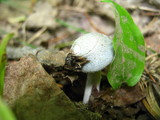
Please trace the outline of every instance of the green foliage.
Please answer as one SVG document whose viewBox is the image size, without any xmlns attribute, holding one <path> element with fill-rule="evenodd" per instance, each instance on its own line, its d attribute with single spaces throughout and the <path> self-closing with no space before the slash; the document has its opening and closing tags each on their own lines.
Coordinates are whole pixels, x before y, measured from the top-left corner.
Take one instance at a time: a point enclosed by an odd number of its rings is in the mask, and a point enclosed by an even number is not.
<svg viewBox="0 0 160 120">
<path fill-rule="evenodd" d="M 5 67 L 6 63 L 6 47 L 8 42 L 13 36 L 12 32 L 11 34 L 7 34 L 2 40 L 0 44 L 0 96 L 4 95 L 3 94 L 4 80 Z"/>
<path fill-rule="evenodd" d="M 25 11 L 29 9 L 26 5 L 22 4 L 27 0 L 0 0 L 0 3 L 4 4 L 12 8 L 20 11 L 24 11 L 25 9 Z"/>
<path fill-rule="evenodd" d="M 115 58 L 110 67 L 109 71 L 107 75 L 109 82 L 114 89 L 118 88 L 120 87 L 122 83 L 126 83 L 129 86 L 133 86 L 139 81 L 141 76 L 144 69 L 145 61 L 145 54 L 144 39 L 142 34 L 139 29 L 135 24 L 130 15 L 125 9 L 116 3 L 111 0 L 102 0 L 102 2 L 106 2 L 110 4 L 113 8 L 114 10 L 116 27 L 113 42 L 113 44 L 115 52 Z"/>
<path fill-rule="evenodd" d="M 3 94 L 4 80 L 5 67 L 6 63 L 6 47 L 8 42 L 13 36 L 13 34 L 11 33 L 9 34 L 7 34 L 2 40 L 0 44 L 0 96 L 4 95 Z M 0 120 L 16 120 L 14 116 L 10 110 L 5 104 L 5 102 L 4 104 L 1 98 L 0 99 Z"/>
<path fill-rule="evenodd" d="M 0 4 L 2 2 L 7 2 L 9 0 L 0 0 Z"/>
<path fill-rule="evenodd" d="M 10 110 L 2 100 L 0 97 L 0 120 L 16 120 L 15 116 L 14 116 Z"/>
</svg>

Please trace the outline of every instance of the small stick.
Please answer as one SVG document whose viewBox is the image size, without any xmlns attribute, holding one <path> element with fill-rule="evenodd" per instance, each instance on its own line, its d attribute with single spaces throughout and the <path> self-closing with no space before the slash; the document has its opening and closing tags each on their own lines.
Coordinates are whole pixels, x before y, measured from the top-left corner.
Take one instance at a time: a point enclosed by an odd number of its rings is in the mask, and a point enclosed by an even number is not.
<svg viewBox="0 0 160 120">
<path fill-rule="evenodd" d="M 158 53 L 154 53 L 156 54 L 153 54 L 147 57 L 146 60 L 147 61 L 153 57 L 158 55 Z"/>
<path fill-rule="evenodd" d="M 85 16 L 92 27 L 98 32 L 103 34 L 108 35 L 108 34 L 100 30 L 93 22 L 90 17 L 87 13 L 83 12 L 84 16 Z"/>
<path fill-rule="evenodd" d="M 46 31 L 47 27 L 44 27 L 41 29 L 36 33 L 28 40 L 28 44 L 30 44 L 39 37 L 40 37 L 40 35 L 44 33 Z"/>
<path fill-rule="evenodd" d="M 151 75 L 149 71 L 145 66 L 144 70 L 145 68 L 145 71 L 149 76 L 154 83 L 156 83 L 156 81 L 152 75 Z"/>
<path fill-rule="evenodd" d="M 70 7 L 63 7 L 63 9 L 77 12 L 83 14 L 85 16 L 92 28 L 96 29 L 94 30 L 96 31 L 103 34 L 108 35 L 108 34 L 100 30 L 93 22 L 90 17 L 87 13 L 88 12 L 82 9 Z"/>
</svg>

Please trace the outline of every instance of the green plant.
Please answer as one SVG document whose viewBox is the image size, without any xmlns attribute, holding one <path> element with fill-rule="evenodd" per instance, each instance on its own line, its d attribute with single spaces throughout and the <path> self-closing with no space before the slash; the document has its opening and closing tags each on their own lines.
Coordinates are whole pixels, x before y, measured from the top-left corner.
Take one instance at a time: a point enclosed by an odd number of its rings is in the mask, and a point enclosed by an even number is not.
<svg viewBox="0 0 160 120">
<path fill-rule="evenodd" d="M 7 2 L 9 0 L 0 0 L 0 4 L 2 2 Z"/>
<path fill-rule="evenodd" d="M 16 120 L 15 116 L 13 114 L 9 108 L 7 106 L 2 100 L 0 97 L 0 120 Z"/>
<path fill-rule="evenodd" d="M 1 96 L 3 95 L 4 79 L 5 70 L 6 60 L 6 47 L 8 42 L 13 36 L 13 34 L 11 33 L 9 34 L 7 34 L 2 40 L 0 44 L 0 95 Z M 2 100 L 1 97 L 0 98 L 0 120 L 16 120 L 14 116 L 10 110 Z"/>
<path fill-rule="evenodd" d="M 5 69 L 6 61 L 6 47 L 8 42 L 13 36 L 13 34 L 11 33 L 9 34 L 7 34 L 2 40 L 0 44 L 0 96 L 4 95 L 3 94 L 4 80 Z"/>
<path fill-rule="evenodd" d="M 120 87 L 122 83 L 126 83 L 129 86 L 133 86 L 139 81 L 141 76 L 144 69 L 145 63 L 145 53 L 144 40 L 143 36 L 141 32 L 132 19 L 129 13 L 122 7 L 116 3 L 111 0 L 102 0 L 102 2 L 105 2 L 110 4 L 114 10 L 116 27 L 114 36 L 113 40 L 113 44 L 115 53 L 115 58 L 113 62 L 110 66 L 109 73 L 108 71 L 107 75 L 109 82 L 114 89 L 118 88 Z"/>
</svg>

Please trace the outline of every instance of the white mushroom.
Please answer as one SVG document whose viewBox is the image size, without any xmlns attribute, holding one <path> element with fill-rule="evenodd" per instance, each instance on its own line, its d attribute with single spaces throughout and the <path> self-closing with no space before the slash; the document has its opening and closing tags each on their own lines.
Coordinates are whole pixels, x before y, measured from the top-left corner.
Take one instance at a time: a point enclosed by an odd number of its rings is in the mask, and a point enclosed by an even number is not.
<svg viewBox="0 0 160 120">
<path fill-rule="evenodd" d="M 83 72 L 88 73 L 87 76 L 87 80 L 84 94 L 83 103 L 88 103 L 90 95 L 91 95 L 93 85 L 94 87 L 95 85 L 98 91 L 99 89 L 101 78 L 101 70 L 103 69 L 112 62 L 114 56 L 114 52 L 112 42 L 112 40 L 110 39 L 105 35 L 98 33 L 88 33 L 76 39 L 71 48 L 71 49 L 75 55 L 85 57 L 89 62 L 83 66 L 82 71 Z"/>
</svg>

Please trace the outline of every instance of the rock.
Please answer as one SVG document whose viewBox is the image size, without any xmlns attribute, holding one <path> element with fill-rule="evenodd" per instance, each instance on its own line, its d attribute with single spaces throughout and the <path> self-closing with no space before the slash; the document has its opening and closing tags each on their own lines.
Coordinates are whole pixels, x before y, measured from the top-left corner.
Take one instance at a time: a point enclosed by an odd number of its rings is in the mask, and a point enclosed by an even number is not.
<svg viewBox="0 0 160 120">
<path fill-rule="evenodd" d="M 4 94 L 4 98 L 5 100 L 9 105 L 12 109 L 18 120 L 65 120 L 63 119 L 72 120 L 85 120 L 87 117 L 80 112 L 64 93 L 57 85 L 52 77 L 48 74 L 37 60 L 33 55 L 29 55 L 29 56 L 24 57 L 19 61 L 10 63 L 7 67 L 5 79 Z"/>
</svg>

